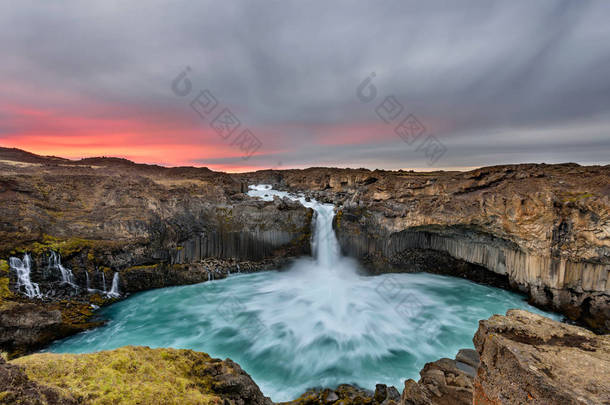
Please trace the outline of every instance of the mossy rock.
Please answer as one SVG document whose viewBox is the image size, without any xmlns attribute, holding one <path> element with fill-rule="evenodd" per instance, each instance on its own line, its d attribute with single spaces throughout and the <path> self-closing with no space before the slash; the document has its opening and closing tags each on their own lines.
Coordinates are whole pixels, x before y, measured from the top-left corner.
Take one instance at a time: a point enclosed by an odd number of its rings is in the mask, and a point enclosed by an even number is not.
<svg viewBox="0 0 610 405">
<path fill-rule="evenodd" d="M 9 299 L 13 297 L 13 293 L 10 291 L 9 286 L 10 279 L 9 278 L 9 266 L 7 261 L 0 259 L 0 307 L 2 307 L 5 302 L 5 300 Z"/>
<path fill-rule="evenodd" d="M 93 262 L 100 253 L 107 250 L 119 249 L 124 246 L 121 241 L 96 240 L 73 237 L 69 238 L 62 238 L 49 235 L 43 234 L 41 238 L 36 241 L 20 245 L 12 250 L 10 254 L 19 254 L 27 252 L 36 255 L 41 255 L 53 251 L 57 252 L 63 257 L 69 257 L 84 251 L 87 253 L 87 260 Z"/>
<path fill-rule="evenodd" d="M 140 265 L 132 266 L 122 270 L 122 272 L 126 272 L 142 270 L 154 270 L 158 269 L 161 265 L 161 263 L 154 263 L 156 264 Z"/>
<path fill-rule="evenodd" d="M 24 366 L 28 377 L 33 381 L 59 390 L 79 399 L 85 404 L 223 404 L 227 396 L 222 393 L 223 382 L 234 377 L 243 379 L 245 373 L 234 363 L 211 358 L 207 354 L 188 350 L 164 349 L 155 349 L 127 346 L 115 350 L 86 354 L 62 354 L 42 353 L 23 357 L 12 361 L 12 363 Z M 247 398 L 245 403 L 263 404 L 261 392 L 256 388 L 260 396 L 255 400 Z"/>
</svg>

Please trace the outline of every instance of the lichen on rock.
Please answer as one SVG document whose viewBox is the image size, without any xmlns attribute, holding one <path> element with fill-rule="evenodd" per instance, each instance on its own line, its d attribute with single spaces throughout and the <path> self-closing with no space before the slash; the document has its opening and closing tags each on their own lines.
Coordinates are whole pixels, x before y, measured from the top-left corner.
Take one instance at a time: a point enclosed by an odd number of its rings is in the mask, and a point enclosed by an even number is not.
<svg viewBox="0 0 610 405">
<path fill-rule="evenodd" d="M 178 405 L 199 404 L 271 405 L 271 401 L 263 395 L 249 376 L 235 363 L 229 360 L 224 361 L 212 358 L 206 354 L 189 350 L 161 349 L 127 346 L 115 350 L 86 354 L 53 354 L 47 353 L 25 356 L 11 362 L 16 365 L 23 366 L 30 380 L 59 391 L 66 396 L 78 398 L 79 402 L 89 404 L 174 404 Z"/>
</svg>

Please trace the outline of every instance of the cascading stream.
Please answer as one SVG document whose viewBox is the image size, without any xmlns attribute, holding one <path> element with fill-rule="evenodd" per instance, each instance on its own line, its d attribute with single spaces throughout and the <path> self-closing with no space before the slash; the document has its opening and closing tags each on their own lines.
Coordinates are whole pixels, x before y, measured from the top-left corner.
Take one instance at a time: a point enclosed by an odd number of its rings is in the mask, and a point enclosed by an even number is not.
<svg viewBox="0 0 610 405">
<path fill-rule="evenodd" d="M 53 270 L 55 269 L 59 270 L 62 284 L 67 284 L 77 289 L 79 288 L 74 282 L 74 277 L 72 271 L 68 268 L 64 267 L 61 262 L 61 258 L 59 254 L 55 251 L 51 251 L 49 258 L 48 267 L 49 270 Z"/>
<path fill-rule="evenodd" d="M 38 284 L 32 282 L 30 278 L 31 268 L 31 263 L 30 256 L 26 253 L 24 255 L 22 260 L 15 257 L 9 257 L 9 267 L 15 271 L 17 278 L 16 288 L 19 290 L 23 287 L 25 295 L 29 298 L 41 298 L 42 296 Z"/>
<path fill-rule="evenodd" d="M 401 388 L 406 378 L 419 379 L 418 373 L 425 363 L 444 357 L 454 357 L 460 348 L 472 347 L 472 337 L 480 320 L 513 307 L 543 313 L 527 304 L 521 295 L 456 278 L 426 274 L 388 274 L 370 277 L 359 274 L 357 262 L 342 255 L 332 227 L 334 206 L 273 190 L 268 186 L 251 187 L 249 194 L 270 201 L 277 197 L 288 197 L 316 210 L 312 246 L 313 257 L 301 257 L 286 271 L 234 275 L 224 280 L 214 280 L 199 284 L 148 291 L 101 310 L 100 315 L 110 320 L 106 325 L 56 343 L 48 350 L 60 352 L 90 352 L 134 344 L 155 347 L 185 348 L 207 352 L 216 357 L 228 357 L 239 363 L 253 378 L 265 394 L 277 402 L 293 399 L 310 387 L 354 383 L 372 390 L 378 382 Z"/>
<path fill-rule="evenodd" d="M 112 285 L 111 284 L 111 289 L 107 294 L 107 296 L 114 298 L 116 298 L 120 296 L 119 291 L 119 273 L 115 272 L 113 276 Z"/>
</svg>

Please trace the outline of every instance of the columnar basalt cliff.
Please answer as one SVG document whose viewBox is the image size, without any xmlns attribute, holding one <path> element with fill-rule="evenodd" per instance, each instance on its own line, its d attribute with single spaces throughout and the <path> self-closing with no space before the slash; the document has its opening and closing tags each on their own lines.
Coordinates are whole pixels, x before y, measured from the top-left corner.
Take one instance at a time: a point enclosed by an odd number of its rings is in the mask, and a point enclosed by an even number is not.
<svg viewBox="0 0 610 405">
<path fill-rule="evenodd" d="M 289 258 L 309 253 L 312 211 L 287 200 L 261 201 L 246 196 L 248 184 L 267 183 L 281 189 L 304 192 L 337 205 L 335 229 L 343 251 L 359 258 L 372 272 L 423 271 L 452 274 L 525 291 L 536 305 L 556 310 L 599 331 L 610 331 L 610 167 L 563 165 L 515 165 L 483 168 L 467 172 L 437 172 L 421 173 L 322 168 L 231 174 L 213 172 L 205 168 L 169 168 L 137 164 L 117 158 L 95 158 L 76 161 L 38 156 L 14 149 L 0 149 L 0 298 L 12 306 L 0 308 L 3 317 L 14 323 L 15 306 L 25 304 L 40 305 L 40 311 L 49 311 L 49 299 L 62 316 L 59 330 L 70 331 L 86 328 L 91 303 L 99 305 L 117 296 L 109 293 L 115 277 L 120 294 L 171 285 L 193 283 L 224 276 L 229 272 L 278 268 Z M 23 287 L 18 292 L 16 273 L 7 266 L 9 257 L 22 258 L 26 252 L 31 256 L 31 278 L 48 298 L 32 300 L 23 297 Z M 17 336 L 0 324 L 0 346 L 15 348 Z M 71 269 L 76 288 L 62 280 L 53 255 L 60 258 L 63 267 Z M 59 335 L 45 332 L 40 345 Z M 30 342 L 32 337 L 27 334 L 21 342 Z"/>
<path fill-rule="evenodd" d="M 109 158 L 87 159 L 76 162 L 64 159 L 43 157 L 12 149 L 0 149 L 0 348 L 17 354 L 41 346 L 53 339 L 90 326 L 86 321 L 91 314 L 90 303 L 100 305 L 119 296 L 111 290 L 115 279 L 118 294 L 174 285 L 194 283 L 224 277 L 230 272 L 246 272 L 279 267 L 288 259 L 310 253 L 312 210 L 287 200 L 261 201 L 246 196 L 247 186 L 239 178 L 201 168 L 169 168 L 135 164 L 126 160 Z M 23 285 L 19 289 L 16 270 L 9 268 L 9 257 L 24 258 L 26 253 L 31 260 L 29 274 L 31 281 L 39 285 L 41 298 L 25 299 Z M 20 313 L 31 313 L 34 318 L 42 316 L 45 322 L 30 322 Z M 69 282 L 65 278 L 65 269 L 70 269 Z"/>
<path fill-rule="evenodd" d="M 277 187 L 310 192 L 314 197 L 338 204 L 335 228 L 343 250 L 364 262 L 374 272 L 401 271 L 429 271 L 463 276 L 477 280 L 510 285 L 527 293 L 535 305 L 556 310 L 599 331 L 610 331 L 610 166 L 582 167 L 575 164 L 551 165 L 525 164 L 482 168 L 468 172 L 440 172 L 420 173 L 318 168 L 277 172 L 263 171 L 250 175 L 250 181 L 271 181 Z"/>
</svg>

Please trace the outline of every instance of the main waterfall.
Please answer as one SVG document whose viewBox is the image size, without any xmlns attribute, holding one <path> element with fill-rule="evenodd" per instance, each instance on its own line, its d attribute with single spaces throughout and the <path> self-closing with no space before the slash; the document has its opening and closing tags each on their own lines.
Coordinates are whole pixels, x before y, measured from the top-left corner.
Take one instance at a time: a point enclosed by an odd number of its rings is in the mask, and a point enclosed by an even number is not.
<svg viewBox="0 0 610 405">
<path fill-rule="evenodd" d="M 248 193 L 267 201 L 287 197 L 315 210 L 313 221 L 312 256 L 299 258 L 286 270 L 246 274 L 234 274 L 223 280 L 215 280 L 195 285 L 168 288 L 144 292 L 101 310 L 99 315 L 110 320 L 105 326 L 56 343 L 49 350 L 61 352 L 89 352 L 131 345 L 183 348 L 204 351 L 216 357 L 229 358 L 239 363 L 274 401 L 285 401 L 296 397 L 310 387 L 354 383 L 373 390 L 376 383 L 396 385 L 400 390 L 406 378 L 419 379 L 418 373 L 425 363 L 443 357 L 454 357 L 460 348 L 472 347 L 472 337 L 480 320 L 497 313 L 505 313 L 508 308 L 521 308 L 540 313 L 516 294 L 455 278 L 426 274 L 386 274 L 378 276 L 361 276 L 357 262 L 342 255 L 332 227 L 335 207 L 273 189 L 269 186 L 253 186 Z"/>
<path fill-rule="evenodd" d="M 273 197 L 284 198 L 288 198 L 295 201 L 299 201 L 303 205 L 314 210 L 316 214 L 314 218 L 314 232 L 312 242 L 312 251 L 318 268 L 326 268 L 336 263 L 340 260 L 340 248 L 332 227 L 334 215 L 334 206 L 331 204 L 325 204 L 319 203 L 313 199 L 307 199 L 302 196 L 297 196 L 286 192 L 275 190 L 269 185 L 250 186 L 248 195 L 260 198 L 267 201 L 273 201 Z"/>
</svg>

